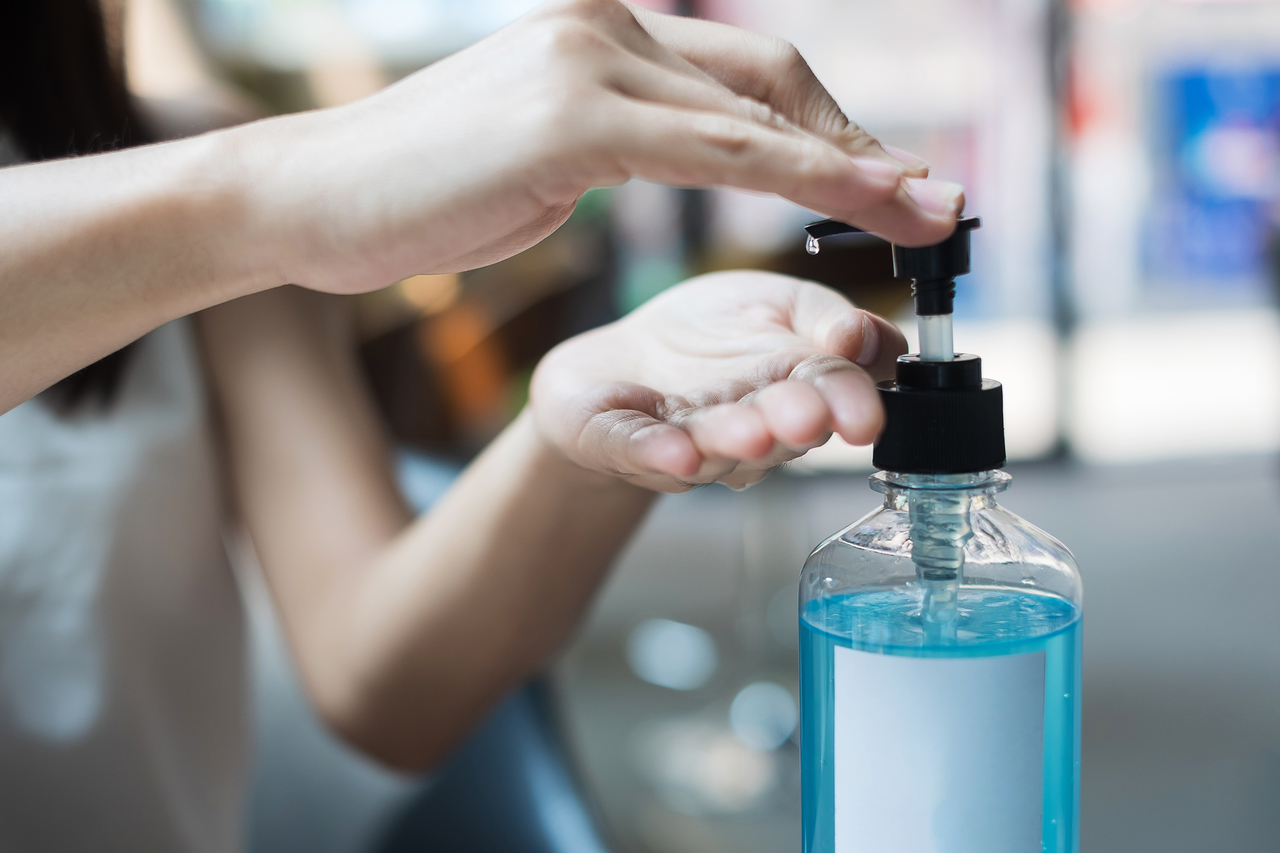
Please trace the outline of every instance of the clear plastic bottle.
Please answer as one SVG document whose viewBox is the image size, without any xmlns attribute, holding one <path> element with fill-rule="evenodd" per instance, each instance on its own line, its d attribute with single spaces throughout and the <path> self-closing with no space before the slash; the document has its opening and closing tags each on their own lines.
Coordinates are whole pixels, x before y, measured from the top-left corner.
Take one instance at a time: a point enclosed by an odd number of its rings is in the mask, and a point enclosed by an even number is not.
<svg viewBox="0 0 1280 853">
<path fill-rule="evenodd" d="M 818 546 L 804 566 L 800 590 L 803 853 L 1078 853 L 1081 579 L 1071 555 L 1064 545 L 998 505 L 996 497 L 1012 480 L 998 469 L 1005 461 L 1001 385 L 982 376 L 981 358 L 951 350 L 951 316 L 956 276 L 969 272 L 969 238 L 979 221 L 966 216 L 949 239 L 933 247 L 893 247 L 896 277 L 912 279 L 921 332 L 922 353 L 898 358 L 895 380 L 878 384 L 887 420 L 874 449 L 872 487 L 885 495 L 883 506 Z M 811 252 L 822 237 L 855 229 L 830 221 L 808 225 Z"/>
<path fill-rule="evenodd" d="M 996 503 L 996 496 L 1012 479 L 1001 471 L 963 475 L 875 474 L 871 486 L 885 495 L 883 506 L 821 544 L 806 562 L 800 584 L 803 853 L 924 853 L 1027 853 L 1074 853 L 1078 848 L 1081 581 L 1067 547 Z"/>
</svg>

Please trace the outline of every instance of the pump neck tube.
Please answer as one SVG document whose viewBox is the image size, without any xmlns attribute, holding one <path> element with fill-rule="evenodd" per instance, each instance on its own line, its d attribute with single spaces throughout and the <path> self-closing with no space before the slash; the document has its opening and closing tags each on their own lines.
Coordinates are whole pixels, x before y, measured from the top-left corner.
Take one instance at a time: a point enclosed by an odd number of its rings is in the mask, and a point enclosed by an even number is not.
<svg viewBox="0 0 1280 853">
<path fill-rule="evenodd" d="M 955 355 L 954 351 L 952 318 L 952 314 L 940 314 L 936 315 L 919 315 L 917 319 L 920 358 L 924 361 L 952 361 Z"/>
</svg>

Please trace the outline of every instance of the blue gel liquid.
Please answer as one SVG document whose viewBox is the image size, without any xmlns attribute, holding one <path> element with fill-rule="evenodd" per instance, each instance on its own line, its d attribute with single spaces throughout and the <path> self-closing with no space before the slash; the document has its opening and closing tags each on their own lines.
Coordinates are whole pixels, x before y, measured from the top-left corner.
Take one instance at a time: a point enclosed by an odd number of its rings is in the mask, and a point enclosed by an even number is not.
<svg viewBox="0 0 1280 853">
<path fill-rule="evenodd" d="M 1041 853 L 1078 853 L 1080 742 L 1080 613 L 1071 603 L 1051 595 L 981 587 L 962 587 L 959 596 L 959 621 L 955 639 L 931 645 L 922 630 L 920 591 L 913 586 L 831 596 L 806 603 L 800 615 L 802 809 L 804 853 L 834 853 L 834 659 L 836 646 L 889 655 L 938 658 L 969 658 L 1043 651 L 1045 655 L 1045 697 L 1042 829 Z"/>
</svg>

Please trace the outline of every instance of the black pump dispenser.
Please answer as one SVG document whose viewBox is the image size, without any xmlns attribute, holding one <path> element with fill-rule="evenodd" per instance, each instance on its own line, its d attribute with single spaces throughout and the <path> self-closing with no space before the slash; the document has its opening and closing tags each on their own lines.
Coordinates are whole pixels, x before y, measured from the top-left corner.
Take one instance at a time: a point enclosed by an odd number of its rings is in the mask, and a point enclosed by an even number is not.
<svg viewBox="0 0 1280 853">
<path fill-rule="evenodd" d="M 981 225 L 978 217 L 962 217 L 952 235 L 939 244 L 923 247 L 892 247 L 895 277 L 912 279 L 915 307 L 924 340 L 926 324 L 945 323 L 946 352 L 899 356 L 895 380 L 877 384 L 886 415 L 885 427 L 874 446 L 873 465 L 892 472 L 919 474 L 960 474 L 996 469 L 1005 463 L 1002 392 L 1000 383 L 982 378 L 981 359 L 975 355 L 950 353 L 950 318 L 955 292 L 955 278 L 970 272 L 970 234 Z M 819 239 L 836 234 L 861 232 L 855 227 L 829 219 L 806 225 L 809 252 L 816 254 Z"/>
<path fill-rule="evenodd" d="M 952 313 L 955 290 L 955 278 L 970 272 L 970 232 L 981 227 L 981 220 L 973 215 L 959 219 L 951 236 L 940 243 L 923 247 L 906 247 L 892 245 L 895 278 L 912 280 L 916 316 L 948 315 Z M 817 241 L 824 237 L 848 233 L 865 233 L 862 229 L 834 220 L 821 220 L 804 226 L 809 238 L 809 250 L 816 255 Z"/>
</svg>

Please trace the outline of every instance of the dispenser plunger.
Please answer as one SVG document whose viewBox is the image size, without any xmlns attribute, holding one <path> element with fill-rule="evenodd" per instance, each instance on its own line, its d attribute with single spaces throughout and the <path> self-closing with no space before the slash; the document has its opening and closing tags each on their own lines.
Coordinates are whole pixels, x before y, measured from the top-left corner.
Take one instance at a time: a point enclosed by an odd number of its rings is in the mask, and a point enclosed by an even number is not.
<svg viewBox="0 0 1280 853">
<path fill-rule="evenodd" d="M 886 428 L 876 446 L 874 465 L 891 472 L 929 478 L 931 487 L 910 491 L 908 501 L 912 555 L 921 592 L 921 626 L 925 635 L 936 641 L 954 640 L 959 589 L 963 581 L 964 549 L 973 532 L 969 524 L 970 494 L 964 487 L 975 472 L 993 469 L 1004 463 L 1002 397 L 999 384 L 982 381 L 980 359 L 954 352 L 952 316 L 956 277 L 970 272 L 970 232 L 981 226 L 978 217 L 963 217 L 948 240 L 927 247 L 892 246 L 895 277 L 911 279 L 919 333 L 920 353 L 899 358 L 896 381 L 878 385 L 886 411 Z M 818 254 L 820 238 L 862 231 L 856 227 L 825 219 L 806 226 L 808 252 Z"/>
</svg>

